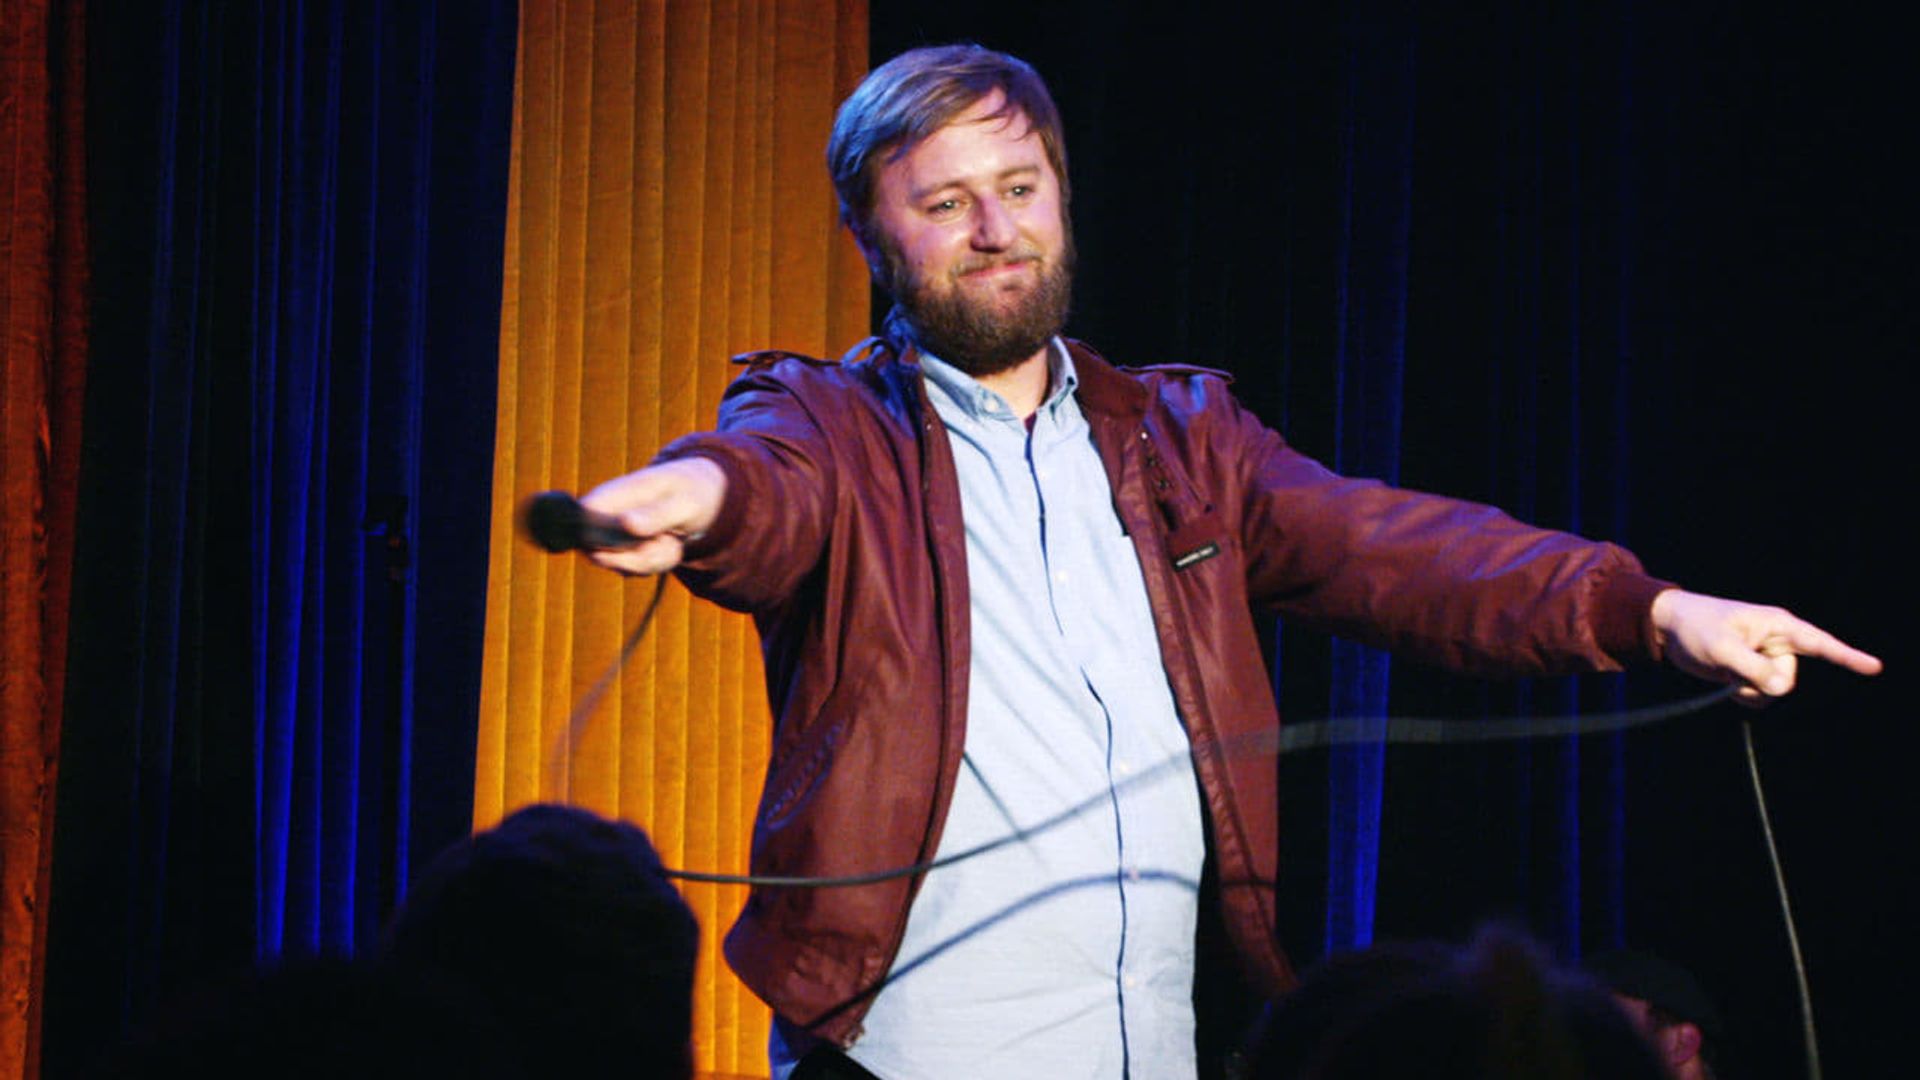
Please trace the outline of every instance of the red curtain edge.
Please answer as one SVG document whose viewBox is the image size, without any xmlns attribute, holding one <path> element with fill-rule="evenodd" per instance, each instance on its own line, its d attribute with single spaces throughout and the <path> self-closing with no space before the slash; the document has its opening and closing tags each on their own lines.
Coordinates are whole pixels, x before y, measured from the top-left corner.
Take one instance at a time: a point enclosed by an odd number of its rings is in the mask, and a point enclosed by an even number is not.
<svg viewBox="0 0 1920 1080">
<path fill-rule="evenodd" d="M 40 793 L 36 897 L 24 1060 L 26 1077 L 39 1075 L 46 961 L 46 949 L 60 737 L 62 725 L 88 346 L 89 250 L 85 132 L 86 80 L 85 0 L 65 0 L 52 5 L 56 14 L 49 46 L 53 108 L 54 204 L 52 266 L 53 333 L 46 380 L 48 438 L 44 501 L 47 570 L 42 612 L 42 673 L 45 701 L 41 730 L 43 777 Z"/>
</svg>

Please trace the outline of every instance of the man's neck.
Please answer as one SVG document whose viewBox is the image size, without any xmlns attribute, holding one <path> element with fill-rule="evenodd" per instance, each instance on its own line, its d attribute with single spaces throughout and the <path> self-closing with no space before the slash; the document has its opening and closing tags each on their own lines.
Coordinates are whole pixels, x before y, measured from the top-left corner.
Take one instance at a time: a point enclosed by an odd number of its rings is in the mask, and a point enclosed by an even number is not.
<svg viewBox="0 0 1920 1080">
<path fill-rule="evenodd" d="M 1053 344 L 1049 343 L 1014 367 L 992 375 L 975 377 L 982 386 L 996 393 L 1005 400 L 1016 416 L 1024 421 L 1030 418 L 1046 398 L 1050 386 L 1051 370 L 1050 355 Z"/>
</svg>

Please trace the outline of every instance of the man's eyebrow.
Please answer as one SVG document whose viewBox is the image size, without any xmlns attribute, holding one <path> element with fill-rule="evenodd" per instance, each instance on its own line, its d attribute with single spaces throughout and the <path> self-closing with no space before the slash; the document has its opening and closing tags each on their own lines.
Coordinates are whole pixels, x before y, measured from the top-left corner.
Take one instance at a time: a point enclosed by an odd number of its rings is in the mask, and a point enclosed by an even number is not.
<svg viewBox="0 0 1920 1080">
<path fill-rule="evenodd" d="M 914 189 L 910 194 L 912 199 L 917 201 L 950 188 L 964 186 L 967 178 L 953 178 Z M 991 179 L 1001 182 L 1028 174 L 1036 176 L 1040 175 L 1040 166 L 1036 163 L 1016 166 L 1003 170 Z"/>
</svg>

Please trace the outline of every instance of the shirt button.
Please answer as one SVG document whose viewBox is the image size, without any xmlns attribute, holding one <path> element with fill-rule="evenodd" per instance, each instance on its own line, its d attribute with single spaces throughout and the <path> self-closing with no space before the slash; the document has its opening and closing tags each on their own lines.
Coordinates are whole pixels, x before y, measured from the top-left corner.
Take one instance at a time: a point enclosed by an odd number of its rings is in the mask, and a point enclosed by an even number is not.
<svg viewBox="0 0 1920 1080">
<path fill-rule="evenodd" d="M 1129 989 L 1134 989 L 1138 987 L 1139 981 L 1136 976 L 1130 974 L 1123 977 L 1123 985 Z"/>
<path fill-rule="evenodd" d="M 1116 774 L 1122 777 L 1130 776 L 1132 772 L 1132 768 L 1129 762 L 1125 760 L 1117 760 L 1114 767 Z"/>
<path fill-rule="evenodd" d="M 1060 584 L 1065 584 L 1068 580 L 1068 573 L 1064 570 L 1055 571 L 1054 580 Z"/>
</svg>

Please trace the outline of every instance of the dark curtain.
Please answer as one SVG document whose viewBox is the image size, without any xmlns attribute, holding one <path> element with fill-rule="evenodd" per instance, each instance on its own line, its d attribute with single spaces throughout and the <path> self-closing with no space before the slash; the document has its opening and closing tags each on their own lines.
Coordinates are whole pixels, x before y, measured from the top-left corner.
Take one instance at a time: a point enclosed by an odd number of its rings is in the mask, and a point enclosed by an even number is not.
<svg viewBox="0 0 1920 1080">
<path fill-rule="evenodd" d="M 1301 446 L 1341 471 L 1492 501 L 1535 523 L 1620 539 L 1626 334 L 1640 320 L 1633 207 L 1639 157 L 1622 17 L 1588 21 L 1518 9 L 1509 18 L 1451 21 L 1392 0 L 1366 0 L 1283 17 L 1280 34 L 1232 34 L 1208 19 L 1073 19 L 1075 53 L 1096 36 L 1098 67 L 1008 28 L 993 40 L 1036 61 L 1068 107 L 1083 270 L 1073 328 L 1123 362 L 1189 359 L 1231 370 L 1238 394 Z M 1619 868 L 1619 741 L 1594 740 L 1475 754 L 1472 819 L 1448 823 L 1416 811 L 1417 828 L 1499 829 L 1501 869 L 1493 879 L 1441 889 L 1505 907 L 1574 953 L 1589 911 L 1618 937 L 1618 891 L 1584 895 L 1587 863 Z M 1289 851 L 1291 912 L 1321 915 L 1288 928 L 1291 949 L 1302 957 L 1369 944 L 1379 927 L 1380 876 L 1396 874 L 1405 828 L 1383 835 L 1383 818 L 1414 785 L 1389 782 L 1384 746 L 1340 747 L 1290 769 Z M 1292 713 L 1360 718 L 1416 709 L 1451 691 L 1466 714 L 1577 711 L 1583 691 L 1575 680 L 1491 687 L 1449 684 L 1417 670 L 1402 673 L 1381 651 L 1284 629 L 1276 637 L 1277 688 Z M 876 16 L 875 56 L 943 35 L 909 15 L 919 32 L 882 42 Z M 1586 692 L 1605 704 L 1619 701 L 1617 678 Z M 1598 164 L 1581 160 L 1584 139 L 1599 143 Z"/>
<path fill-rule="evenodd" d="M 481 637 L 516 10 L 512 4 L 111 2 L 90 6 L 90 214 L 94 236 L 94 375 L 89 379 L 47 980 L 46 1069 L 62 1076 L 176 985 L 227 967 L 366 947 L 403 889 L 409 868 L 468 829 Z"/>
<path fill-rule="evenodd" d="M 1886 538 L 1904 535 L 1885 494 L 1912 490 L 1911 454 L 1898 447 L 1894 378 L 1910 357 L 1913 230 L 1907 195 L 1913 89 L 1883 31 L 1837 18 L 1810 24 L 1788 5 L 1508 3 L 1466 7 L 1366 0 L 1320 5 L 1114 5 L 1089 1 L 1009 12 L 987 4 L 874 4 L 875 61 L 914 45 L 968 39 L 1024 56 L 1050 81 L 1068 124 L 1080 265 L 1069 329 L 1121 363 L 1196 362 L 1230 370 L 1238 396 L 1305 451 L 1344 470 L 1499 505 L 1535 523 L 1628 544 L 1660 575 L 1709 591 L 1784 604 L 1868 647 L 1897 652 L 1893 597 L 1911 594 Z M 1523 924 L 1566 957 L 1622 942 L 1651 948 L 1695 969 L 1732 1018 L 1744 1076 L 1800 1075 L 1791 967 L 1730 708 L 1628 736 L 1490 746 L 1361 748 L 1282 761 L 1281 938 L 1299 962 L 1373 939 L 1464 936 L 1486 918 Z M 1871 683 L 1810 669 L 1798 696 L 1763 717 L 1760 755 L 1810 958 L 1830 1072 L 1869 1071 L 1897 1051 L 1898 1011 L 1865 989 L 1887 946 L 1864 912 L 1900 924 L 1910 857 L 1878 832 L 1910 817 L 1896 765 L 1914 739 L 1883 717 L 1899 694 L 1896 674 Z M 1497 683 L 1466 681 L 1286 625 L 1272 633 L 1282 715 L 1562 715 L 1679 698 L 1701 687 L 1669 672 Z M 1202 976 L 1203 1043 L 1236 1017 L 1231 988 Z"/>
</svg>

